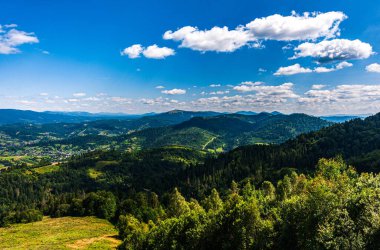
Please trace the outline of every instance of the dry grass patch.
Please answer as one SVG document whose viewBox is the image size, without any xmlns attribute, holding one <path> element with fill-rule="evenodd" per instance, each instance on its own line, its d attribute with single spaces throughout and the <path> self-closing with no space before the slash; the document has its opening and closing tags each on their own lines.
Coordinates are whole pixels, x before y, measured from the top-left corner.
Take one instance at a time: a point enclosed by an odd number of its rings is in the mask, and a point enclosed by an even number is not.
<svg viewBox="0 0 380 250">
<path fill-rule="evenodd" d="M 117 231 L 112 224 L 107 221 L 93 217 L 74 217 L 52 218 L 45 217 L 43 221 L 25 224 L 19 224 L 13 225 L 7 228 L 0 228 L 0 249 L 114 249 L 122 242 L 117 239 Z"/>
</svg>

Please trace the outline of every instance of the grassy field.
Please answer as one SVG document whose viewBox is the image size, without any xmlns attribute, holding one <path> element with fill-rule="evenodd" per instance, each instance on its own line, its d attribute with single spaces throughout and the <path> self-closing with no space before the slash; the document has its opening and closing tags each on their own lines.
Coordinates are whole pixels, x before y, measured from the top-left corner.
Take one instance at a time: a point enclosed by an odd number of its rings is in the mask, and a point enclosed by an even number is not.
<svg viewBox="0 0 380 250">
<path fill-rule="evenodd" d="M 59 165 L 49 165 L 47 166 L 46 166 L 35 168 L 33 170 L 38 173 L 41 174 L 43 174 L 57 171 L 61 168 L 60 167 Z"/>
<path fill-rule="evenodd" d="M 0 249 L 115 249 L 121 242 L 116 238 L 117 232 L 115 228 L 108 221 L 92 217 L 73 217 L 53 218 L 45 217 L 43 221 L 25 224 L 19 224 L 13 225 L 7 228 L 0 228 Z"/>
</svg>

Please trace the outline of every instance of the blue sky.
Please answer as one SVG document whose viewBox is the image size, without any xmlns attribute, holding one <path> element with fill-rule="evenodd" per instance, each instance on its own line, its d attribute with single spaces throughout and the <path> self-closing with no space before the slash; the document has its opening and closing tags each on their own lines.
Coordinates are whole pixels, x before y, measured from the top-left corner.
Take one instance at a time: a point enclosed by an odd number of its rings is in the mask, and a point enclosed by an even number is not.
<svg viewBox="0 0 380 250">
<path fill-rule="evenodd" d="M 139 113 L 175 109 L 231 111 L 245 110 L 260 111 L 304 112 L 309 114 L 374 113 L 380 111 L 380 2 L 368 0 L 359 1 L 343 0 L 297 1 L 293 0 L 271 1 L 109 1 L 102 0 L 92 1 L 13 1 L 2 1 L 0 20 L 0 108 L 16 108 L 20 109 Z"/>
</svg>

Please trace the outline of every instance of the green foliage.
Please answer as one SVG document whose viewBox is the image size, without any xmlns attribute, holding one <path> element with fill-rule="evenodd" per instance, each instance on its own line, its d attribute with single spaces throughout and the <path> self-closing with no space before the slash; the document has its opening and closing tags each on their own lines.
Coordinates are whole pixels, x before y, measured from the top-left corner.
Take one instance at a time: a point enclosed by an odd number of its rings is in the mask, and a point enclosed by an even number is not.
<svg viewBox="0 0 380 250">
<path fill-rule="evenodd" d="M 127 249 L 377 249 L 380 226 L 380 175 L 368 174 L 357 174 L 355 170 L 344 163 L 340 157 L 336 159 L 321 159 L 317 167 L 318 171 L 312 176 L 299 175 L 294 172 L 286 176 L 277 183 L 277 189 L 271 182 L 265 181 L 258 190 L 246 183 L 243 188 L 239 188 L 237 183 L 233 183 L 229 194 L 221 200 L 217 191 L 213 190 L 201 203 L 205 209 L 199 207 L 195 210 L 189 208 L 194 201 L 188 202 L 177 189 L 172 192 L 169 205 L 167 208 L 168 218 L 147 224 L 130 215 L 121 218 L 119 222 L 123 225 L 120 236 L 125 240 L 123 246 Z"/>
</svg>

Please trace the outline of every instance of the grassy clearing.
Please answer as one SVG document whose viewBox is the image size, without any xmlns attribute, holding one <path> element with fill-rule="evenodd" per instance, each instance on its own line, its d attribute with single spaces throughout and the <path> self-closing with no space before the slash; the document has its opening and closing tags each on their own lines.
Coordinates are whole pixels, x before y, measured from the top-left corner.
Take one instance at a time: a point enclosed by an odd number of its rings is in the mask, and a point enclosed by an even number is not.
<svg viewBox="0 0 380 250">
<path fill-rule="evenodd" d="M 14 166 L 18 164 L 26 164 L 27 166 L 31 166 L 37 162 L 39 160 L 38 157 L 22 156 L 0 156 L 0 164 L 3 166 Z"/>
<path fill-rule="evenodd" d="M 35 168 L 33 170 L 38 173 L 40 174 L 44 174 L 57 171 L 61 168 L 60 167 L 59 165 L 49 165 L 47 166 L 46 166 Z"/>
<path fill-rule="evenodd" d="M 89 168 L 87 171 L 89 177 L 93 179 L 97 179 L 103 175 L 103 173 L 102 172 L 97 170 L 93 168 Z"/>
<path fill-rule="evenodd" d="M 121 242 L 116 238 L 117 234 L 117 230 L 108 221 L 92 217 L 74 217 L 52 218 L 45 217 L 43 221 L 25 224 L 19 224 L 13 225 L 7 228 L 0 228 L 0 249 L 115 249 Z"/>
</svg>

